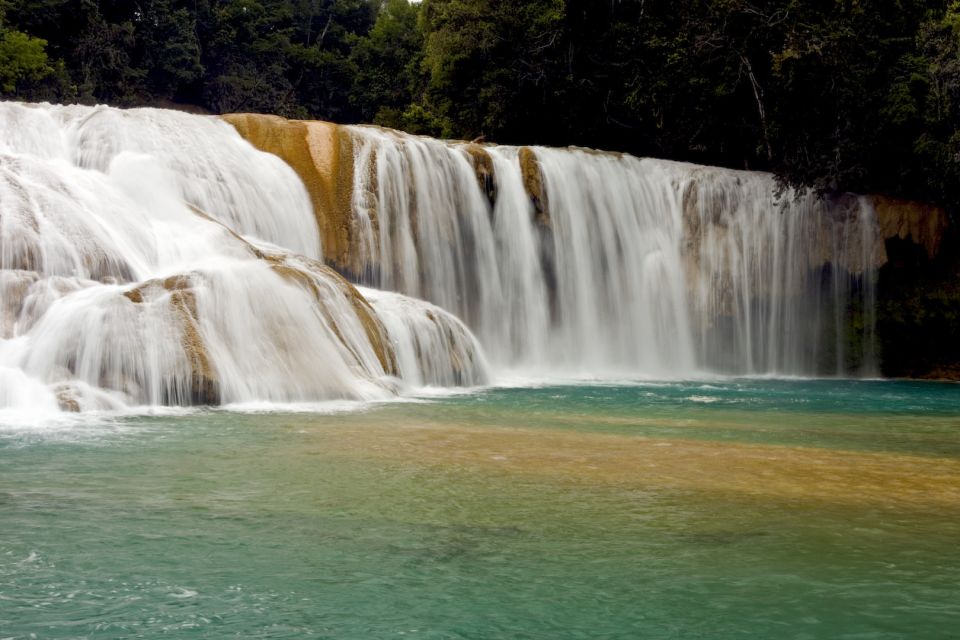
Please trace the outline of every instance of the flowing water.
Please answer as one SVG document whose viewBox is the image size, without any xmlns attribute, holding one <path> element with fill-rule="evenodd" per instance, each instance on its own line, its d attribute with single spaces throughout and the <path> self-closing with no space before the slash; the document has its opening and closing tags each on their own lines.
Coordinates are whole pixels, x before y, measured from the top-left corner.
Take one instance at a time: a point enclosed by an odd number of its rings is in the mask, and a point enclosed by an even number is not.
<svg viewBox="0 0 960 640">
<path fill-rule="evenodd" d="M 823 200 L 780 190 L 771 175 L 704 167 L 577 149 L 489 147 L 451 143 L 354 126 L 357 153 L 354 201 L 362 279 L 370 285 L 430 300 L 466 320 L 495 364 L 516 370 L 603 374 L 618 372 L 677 378 L 709 371 L 730 374 L 872 374 L 877 368 L 873 330 L 874 276 L 882 243 L 872 208 L 862 199 Z M 496 195 L 493 206 L 479 182 L 472 159 L 477 152 L 489 156 Z M 542 202 L 532 203 L 522 167 L 524 151 L 535 153 L 534 170 L 542 182 Z"/>
<path fill-rule="evenodd" d="M 277 157 L 257 151 L 221 120 L 159 110 L 0 104 L 0 411 L 55 414 L 62 410 L 115 410 L 132 406 L 311 401 L 337 399 L 387 399 L 412 384 L 477 384 L 488 380 L 482 355 L 470 332 L 446 312 L 416 300 L 381 304 L 379 317 L 353 288 L 320 263 L 319 229 L 305 188 L 293 171 Z M 442 345 L 402 328 L 417 316 L 430 316 L 418 326 L 445 336 Z M 401 371 L 395 370 L 386 343 L 407 354 Z"/>
<path fill-rule="evenodd" d="M 734 380 L 693 383 L 553 386 L 485 391 L 416 402 L 334 407 L 341 413 L 242 413 L 210 411 L 139 417 L 75 418 L 73 423 L 0 427 L 0 636 L 7 638 L 590 638 L 755 638 L 947 640 L 960 628 L 960 416 L 957 386 L 928 383 Z"/>
</svg>

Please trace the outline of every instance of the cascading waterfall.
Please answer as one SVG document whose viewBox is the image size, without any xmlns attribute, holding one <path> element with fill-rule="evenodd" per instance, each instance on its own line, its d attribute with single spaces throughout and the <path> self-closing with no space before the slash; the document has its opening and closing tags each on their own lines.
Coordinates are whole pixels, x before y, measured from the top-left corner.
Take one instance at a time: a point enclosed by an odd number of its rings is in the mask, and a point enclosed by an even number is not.
<svg viewBox="0 0 960 640">
<path fill-rule="evenodd" d="M 303 145 L 293 165 L 251 146 L 224 120 L 160 110 L 0 103 L 0 409 L 113 409 L 134 405 L 174 405 L 388 398 L 410 387 L 485 384 L 491 369 L 533 375 L 683 377 L 707 374 L 874 374 L 874 274 L 886 258 L 875 213 L 868 200 L 851 196 L 822 199 L 780 190 L 771 176 L 575 149 L 521 148 L 438 141 L 370 127 L 284 128 L 274 140 Z M 363 286 L 357 289 L 325 263 L 321 239 L 338 245 L 328 260 Z M 266 145 L 278 118 L 261 122 Z M 316 167 L 316 182 L 303 175 Z"/>
<path fill-rule="evenodd" d="M 710 168 L 577 149 L 515 148 L 444 142 L 365 127 L 350 127 L 356 150 L 353 205 L 363 284 L 427 299 L 466 320 L 496 365 L 536 372 L 606 375 L 692 376 L 708 371 L 730 374 L 839 374 L 875 372 L 872 306 L 875 274 L 882 245 L 871 207 L 853 196 L 830 200 L 780 191 L 771 175 Z M 851 312 L 862 315 L 859 324 L 847 321 Z"/>
<path fill-rule="evenodd" d="M 397 367 L 400 377 L 416 386 L 477 386 L 485 382 L 487 367 L 483 354 L 473 335 L 452 315 L 440 308 L 399 294 L 371 289 L 360 289 L 363 295 L 371 304 L 383 321 L 387 336 L 396 346 Z"/>
<path fill-rule="evenodd" d="M 145 109 L 122 110 L 103 107 L 64 106 L 47 108 L 5 103 L 0 121 L 0 152 L 44 161 L 53 174 L 68 166 L 108 173 L 114 170 L 123 171 L 134 156 L 146 156 L 163 169 L 174 184 L 150 196 L 170 197 L 190 203 L 243 235 L 250 235 L 284 246 L 292 251 L 316 258 L 320 256 L 319 236 L 306 191 L 286 164 L 275 156 L 259 154 L 247 145 L 237 144 L 235 133 L 229 125 L 215 118 L 205 118 L 167 110 Z M 154 189 L 153 182 L 130 172 L 126 190 Z M 140 200 L 149 205 L 153 197 L 144 197 Z"/>
<path fill-rule="evenodd" d="M 229 125 L 217 119 L 151 109 L 129 110 L 0 103 L 0 410 L 116 409 L 133 405 L 172 405 L 389 398 L 407 384 L 484 383 L 487 372 L 472 336 L 455 318 L 441 311 L 447 350 L 428 352 L 417 338 L 385 328 L 419 313 L 436 316 L 432 304 L 407 300 L 397 321 L 389 317 L 394 304 L 375 309 L 351 285 L 322 263 L 317 222 L 304 185 L 281 159 L 255 150 Z"/>
<path fill-rule="evenodd" d="M 840 375 L 851 372 L 872 376 L 876 373 L 875 320 L 875 273 L 881 261 L 880 249 L 883 245 L 872 207 L 862 198 L 847 196 L 831 200 L 785 193 L 779 196 L 770 175 L 696 167 L 676 166 L 679 175 L 674 180 L 683 196 L 683 248 L 688 274 L 694 334 L 702 360 L 722 371 L 753 373 L 827 374 Z M 855 333 L 849 331 L 850 314 L 858 314 L 862 329 Z"/>
</svg>

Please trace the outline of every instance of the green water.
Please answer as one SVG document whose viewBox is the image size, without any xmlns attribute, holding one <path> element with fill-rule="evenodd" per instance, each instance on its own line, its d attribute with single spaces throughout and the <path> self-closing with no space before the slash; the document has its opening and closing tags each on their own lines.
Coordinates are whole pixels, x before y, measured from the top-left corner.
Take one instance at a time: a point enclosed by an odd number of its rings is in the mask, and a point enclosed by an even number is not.
<svg viewBox="0 0 960 640">
<path fill-rule="evenodd" d="M 894 382 L 731 381 L 687 384 L 496 389 L 430 401 L 373 406 L 336 414 L 203 412 L 184 415 L 86 419 L 63 425 L 0 426 L 0 638 L 767 638 L 946 639 L 960 636 L 960 482 L 960 386 Z"/>
</svg>

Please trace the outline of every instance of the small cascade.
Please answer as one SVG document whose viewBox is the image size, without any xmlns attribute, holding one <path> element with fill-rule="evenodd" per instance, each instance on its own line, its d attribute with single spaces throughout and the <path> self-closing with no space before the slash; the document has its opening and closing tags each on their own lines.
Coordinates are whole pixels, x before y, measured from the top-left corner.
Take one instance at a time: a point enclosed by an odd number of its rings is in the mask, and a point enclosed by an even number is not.
<svg viewBox="0 0 960 640">
<path fill-rule="evenodd" d="M 354 247 L 363 284 L 429 300 L 463 319 L 477 335 L 495 366 L 527 371 L 589 375 L 693 376 L 701 373 L 815 375 L 873 374 L 876 370 L 873 306 L 875 272 L 883 261 L 883 244 L 870 205 L 852 195 L 828 201 L 781 190 L 769 174 L 725 170 L 577 149 L 519 148 L 445 142 L 366 127 L 350 127 L 355 146 Z"/>
<path fill-rule="evenodd" d="M 486 379 L 477 345 L 463 325 L 436 309 L 449 352 L 407 333 L 392 335 L 386 327 L 407 322 L 412 314 L 433 315 L 432 304 L 400 300 L 376 309 L 337 273 L 322 264 L 316 220 L 302 182 L 279 158 L 257 151 L 220 120 L 157 110 L 37 106 L 0 103 L 0 129 L 6 132 L 0 148 L 0 411 L 110 410 L 139 405 L 195 405 L 255 402 L 307 402 L 335 399 L 388 399 L 409 386 Z M 397 354 L 431 350 L 429 358 L 411 361 Z"/>
<path fill-rule="evenodd" d="M 259 153 L 247 144 L 240 144 L 232 127 L 217 118 L 196 116 L 169 110 L 151 109 L 122 110 L 104 107 L 69 106 L 37 111 L 46 114 L 58 125 L 70 160 L 80 168 L 109 172 L 120 154 L 148 156 L 167 170 L 173 178 L 180 199 L 200 209 L 240 234 L 258 237 L 309 257 L 319 258 L 321 250 L 317 226 L 307 191 L 286 163 L 274 156 Z M 133 189 L 145 188 L 149 183 L 132 175 Z"/>
<path fill-rule="evenodd" d="M 364 298 L 369 301 L 385 325 L 386 333 L 394 348 L 398 373 L 402 379 L 415 386 L 453 387 L 462 386 L 473 387 L 489 383 L 486 363 L 474 336 L 457 318 L 440 308 L 422 301 L 395 293 L 369 289 L 361 289 Z"/>
</svg>

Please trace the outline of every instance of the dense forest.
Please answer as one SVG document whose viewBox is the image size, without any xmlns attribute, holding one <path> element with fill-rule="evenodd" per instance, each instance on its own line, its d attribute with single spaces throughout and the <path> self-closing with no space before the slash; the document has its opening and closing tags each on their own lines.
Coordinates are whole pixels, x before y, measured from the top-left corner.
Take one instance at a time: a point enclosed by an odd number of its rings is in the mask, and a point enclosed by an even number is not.
<svg viewBox="0 0 960 640">
<path fill-rule="evenodd" d="M 400 0 L 0 0 L 0 93 L 7 98 L 119 105 L 187 106 L 214 113 L 254 111 L 348 123 L 370 122 L 430 135 L 511 143 L 589 146 L 653 156 L 776 172 L 789 183 L 823 191 L 846 190 L 881 192 L 938 202 L 960 212 L 960 1 L 951 0 L 425 0 L 418 4 Z"/>
</svg>

